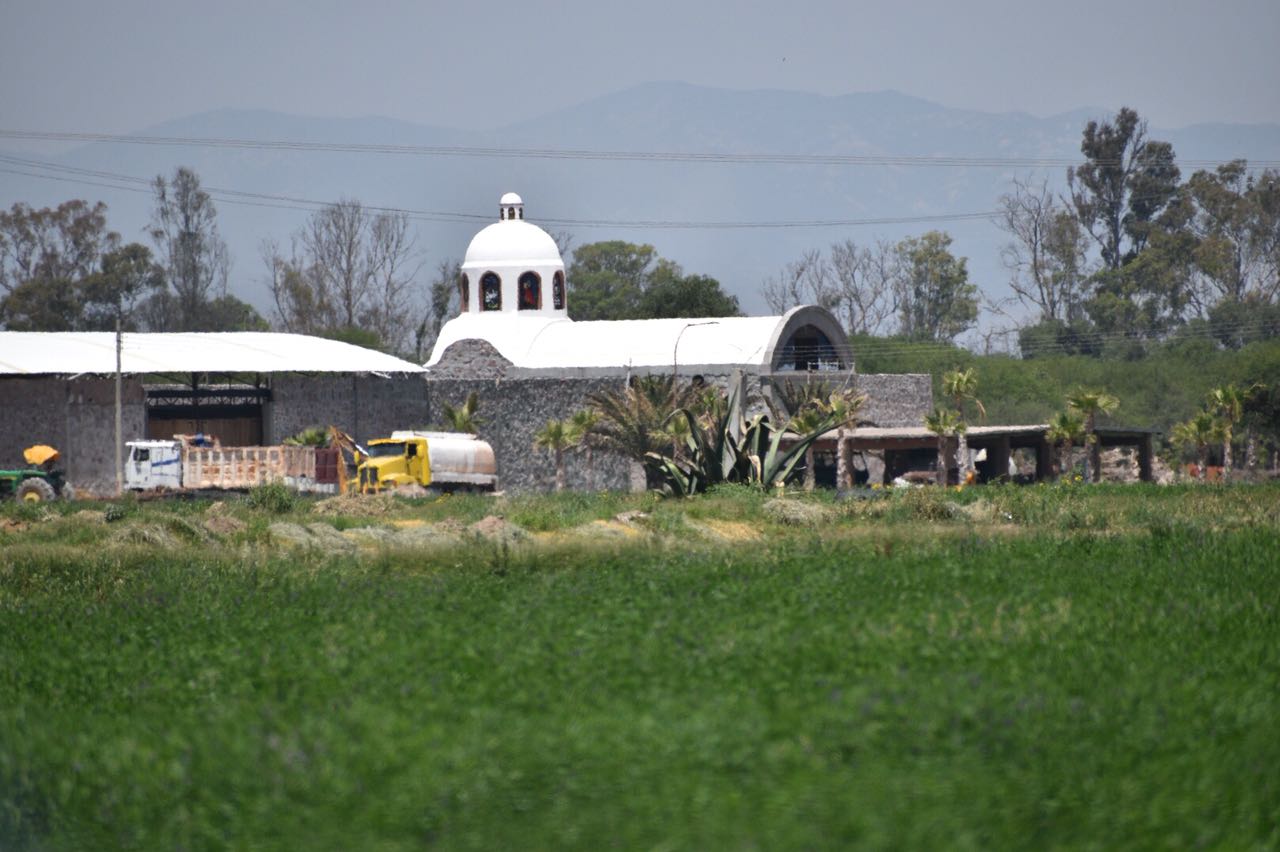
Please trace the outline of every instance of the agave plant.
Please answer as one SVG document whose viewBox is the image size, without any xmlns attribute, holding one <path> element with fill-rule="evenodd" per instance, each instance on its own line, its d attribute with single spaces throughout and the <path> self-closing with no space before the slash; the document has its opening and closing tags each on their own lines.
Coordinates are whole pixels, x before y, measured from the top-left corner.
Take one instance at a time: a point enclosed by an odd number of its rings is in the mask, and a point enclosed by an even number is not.
<svg viewBox="0 0 1280 852">
<path fill-rule="evenodd" d="M 775 424 L 763 413 L 747 420 L 743 412 L 741 387 L 734 385 L 722 405 L 709 407 L 701 417 L 689 408 L 682 408 L 672 413 L 671 418 L 683 418 L 689 427 L 685 452 L 678 458 L 656 451 L 648 453 L 649 462 L 662 478 L 662 490 L 682 497 L 705 491 L 708 486 L 725 482 L 741 482 L 764 488 L 780 486 L 792 478 L 801 459 L 823 434 L 850 421 L 857 409 L 842 408 L 835 412 L 828 411 L 805 425 L 804 431 L 794 431 Z"/>
</svg>

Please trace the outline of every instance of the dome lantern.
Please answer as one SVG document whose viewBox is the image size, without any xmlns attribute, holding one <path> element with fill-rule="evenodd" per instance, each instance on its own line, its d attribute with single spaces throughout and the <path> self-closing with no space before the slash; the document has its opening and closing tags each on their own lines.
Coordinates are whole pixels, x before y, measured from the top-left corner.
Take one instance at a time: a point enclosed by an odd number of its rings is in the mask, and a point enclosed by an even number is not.
<svg viewBox="0 0 1280 852">
<path fill-rule="evenodd" d="M 500 198 L 500 221 L 515 221 L 524 219 L 523 202 L 520 196 L 513 192 L 507 192 Z"/>
</svg>

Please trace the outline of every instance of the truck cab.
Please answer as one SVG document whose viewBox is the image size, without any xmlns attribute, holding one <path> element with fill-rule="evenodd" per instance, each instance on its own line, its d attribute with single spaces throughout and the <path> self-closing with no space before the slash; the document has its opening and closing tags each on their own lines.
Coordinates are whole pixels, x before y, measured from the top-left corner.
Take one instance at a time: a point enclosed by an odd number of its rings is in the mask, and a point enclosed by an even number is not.
<svg viewBox="0 0 1280 852">
<path fill-rule="evenodd" d="M 139 440 L 127 442 L 128 453 L 125 468 L 125 488 L 129 490 L 153 490 L 162 489 L 177 490 L 182 487 L 181 444 L 176 440 Z"/>
<path fill-rule="evenodd" d="M 365 493 L 380 491 L 384 488 L 415 484 L 425 487 L 431 483 L 431 470 L 426 438 L 418 437 L 395 437 L 371 440 L 367 447 L 367 456 L 359 468 L 360 492 Z"/>
</svg>

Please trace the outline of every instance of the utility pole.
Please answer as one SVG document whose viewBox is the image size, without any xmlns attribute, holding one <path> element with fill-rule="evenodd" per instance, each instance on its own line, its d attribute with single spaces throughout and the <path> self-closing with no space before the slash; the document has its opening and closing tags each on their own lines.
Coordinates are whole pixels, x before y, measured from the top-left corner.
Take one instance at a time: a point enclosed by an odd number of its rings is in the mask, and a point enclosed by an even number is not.
<svg viewBox="0 0 1280 852">
<path fill-rule="evenodd" d="M 115 437 L 115 447 L 114 451 L 115 459 L 116 496 L 121 496 L 123 488 L 122 433 L 122 336 L 120 315 L 118 311 L 115 320 L 115 349 L 116 361 L 114 415 Z"/>
</svg>

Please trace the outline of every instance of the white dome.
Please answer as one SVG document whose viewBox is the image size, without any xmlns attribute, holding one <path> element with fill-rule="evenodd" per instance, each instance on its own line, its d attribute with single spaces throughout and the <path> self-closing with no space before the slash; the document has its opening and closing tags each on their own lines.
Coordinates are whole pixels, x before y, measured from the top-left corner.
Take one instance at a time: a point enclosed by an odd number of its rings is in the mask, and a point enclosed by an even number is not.
<svg viewBox="0 0 1280 852">
<path fill-rule="evenodd" d="M 542 229 L 524 220 L 523 202 L 517 194 L 509 192 L 502 196 L 498 222 L 489 225 L 476 234 L 467 249 L 462 266 L 461 293 L 462 313 L 483 313 L 488 321 L 504 313 L 517 313 L 522 317 L 567 317 L 565 267 L 556 242 Z"/>
<path fill-rule="evenodd" d="M 468 247 L 464 262 L 464 269 L 477 269 L 483 266 L 558 266 L 563 268 L 563 261 L 555 241 L 539 227 L 523 220 L 516 219 L 496 222 L 482 229 L 472 240 Z"/>
</svg>

